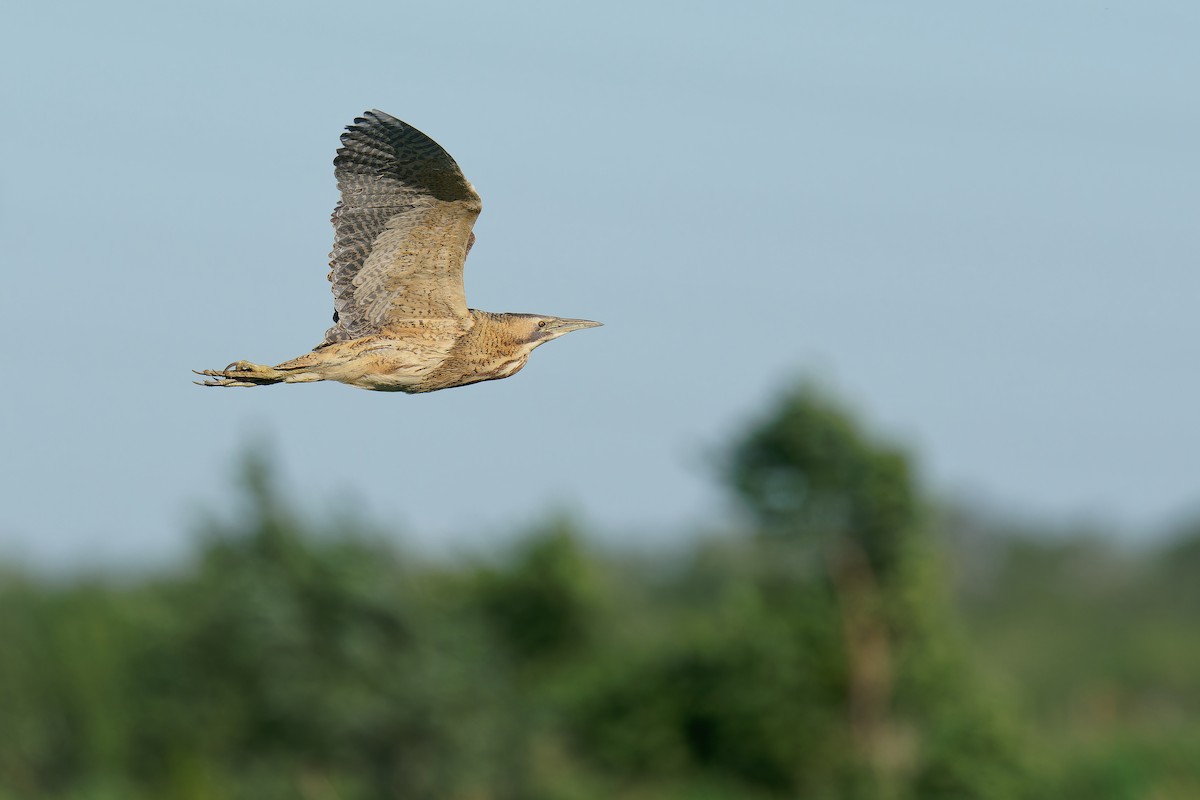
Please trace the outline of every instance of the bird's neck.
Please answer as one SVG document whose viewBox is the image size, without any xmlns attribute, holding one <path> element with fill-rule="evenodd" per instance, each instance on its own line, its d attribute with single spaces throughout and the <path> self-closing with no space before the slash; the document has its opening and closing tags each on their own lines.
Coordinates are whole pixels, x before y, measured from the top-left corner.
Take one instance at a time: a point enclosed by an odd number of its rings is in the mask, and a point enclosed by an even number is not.
<svg viewBox="0 0 1200 800">
<path fill-rule="evenodd" d="M 459 385 L 509 377 L 524 367 L 532 349 L 511 325 L 505 324 L 505 316 L 471 309 L 474 323 L 469 331 L 457 341 L 441 365 L 427 380 L 432 384 L 440 384 L 442 380 L 453 381 L 446 385 Z"/>
</svg>

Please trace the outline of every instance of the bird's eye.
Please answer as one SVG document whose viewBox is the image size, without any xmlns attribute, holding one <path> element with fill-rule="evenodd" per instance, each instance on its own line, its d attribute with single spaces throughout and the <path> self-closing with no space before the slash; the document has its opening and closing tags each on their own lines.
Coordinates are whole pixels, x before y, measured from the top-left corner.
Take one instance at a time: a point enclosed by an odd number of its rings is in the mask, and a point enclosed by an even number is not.
<svg viewBox="0 0 1200 800">
<path fill-rule="evenodd" d="M 547 323 L 543 320 L 542 320 L 538 322 L 538 327 L 540 328 L 544 328 L 546 324 Z"/>
</svg>

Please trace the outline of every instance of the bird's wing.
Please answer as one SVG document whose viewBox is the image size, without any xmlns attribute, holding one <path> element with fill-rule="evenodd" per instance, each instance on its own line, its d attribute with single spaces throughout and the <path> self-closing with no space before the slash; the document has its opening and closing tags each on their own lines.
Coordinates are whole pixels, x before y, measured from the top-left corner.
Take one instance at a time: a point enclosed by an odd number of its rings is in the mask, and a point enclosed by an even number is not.
<svg viewBox="0 0 1200 800">
<path fill-rule="evenodd" d="M 335 325 L 327 331 L 322 346 L 375 333 L 389 326 L 413 321 L 462 320 L 469 318 L 463 287 L 463 265 L 474 236 L 470 231 L 481 209 L 480 198 L 452 158 L 432 139 L 400 120 L 377 110 L 367 112 L 347 128 L 333 164 L 341 198 L 332 215 L 336 238 L 330 259 Z"/>
</svg>

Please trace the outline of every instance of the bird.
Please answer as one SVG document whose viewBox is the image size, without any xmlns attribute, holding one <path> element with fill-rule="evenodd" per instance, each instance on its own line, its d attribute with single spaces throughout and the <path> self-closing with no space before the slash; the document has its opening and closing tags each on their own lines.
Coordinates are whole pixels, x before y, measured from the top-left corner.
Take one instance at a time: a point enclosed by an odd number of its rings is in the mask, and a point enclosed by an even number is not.
<svg viewBox="0 0 1200 800">
<path fill-rule="evenodd" d="M 463 280 L 464 263 L 476 239 L 472 229 L 482 207 L 480 196 L 451 156 L 431 138 L 405 122 L 378 110 L 368 110 L 346 127 L 333 164 L 340 197 L 331 217 L 335 233 L 328 277 L 334 298 L 333 324 L 313 351 L 271 367 L 240 359 L 219 370 L 192 370 L 208 379 L 196 384 L 213 387 L 255 387 L 275 384 L 335 381 L 366 390 L 423 393 L 510 377 L 525 366 L 533 349 L 570 332 L 602 325 L 595 321 L 525 313 L 495 313 L 467 308 Z"/>
</svg>

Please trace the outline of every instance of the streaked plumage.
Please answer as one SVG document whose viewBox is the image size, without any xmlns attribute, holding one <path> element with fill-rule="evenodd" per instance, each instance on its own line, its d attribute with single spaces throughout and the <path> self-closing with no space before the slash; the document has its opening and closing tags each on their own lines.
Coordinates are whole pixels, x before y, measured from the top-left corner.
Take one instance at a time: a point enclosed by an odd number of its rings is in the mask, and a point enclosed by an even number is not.
<svg viewBox="0 0 1200 800">
<path fill-rule="evenodd" d="M 534 347 L 568 332 L 601 324 L 589 321 L 528 314 L 495 314 L 467 308 L 463 284 L 463 267 L 474 240 L 472 227 L 481 210 L 481 199 L 452 158 L 430 138 L 403 122 L 380 111 L 368 111 L 347 128 L 333 165 L 341 197 L 332 217 L 335 233 L 329 276 L 334 297 L 334 324 L 313 352 L 272 367 L 239 360 L 222 369 L 197 372 L 212 378 L 202 385 L 233 387 L 332 380 L 367 389 L 418 393 L 507 377 L 522 369 Z"/>
</svg>

